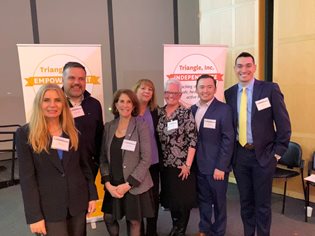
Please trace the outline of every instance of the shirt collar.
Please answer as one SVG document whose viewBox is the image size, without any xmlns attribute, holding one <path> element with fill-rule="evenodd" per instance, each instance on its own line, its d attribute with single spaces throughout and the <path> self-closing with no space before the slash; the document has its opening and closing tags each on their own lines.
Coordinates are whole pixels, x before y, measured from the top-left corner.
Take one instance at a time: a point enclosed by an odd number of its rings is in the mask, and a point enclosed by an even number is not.
<svg viewBox="0 0 315 236">
<path fill-rule="evenodd" d="M 247 90 L 252 91 L 253 91 L 254 84 L 255 80 L 255 78 L 251 80 L 247 86 L 246 85 Z M 238 84 L 238 91 L 241 92 L 242 92 L 243 87 L 239 82 Z"/>
<path fill-rule="evenodd" d="M 81 104 L 84 99 L 84 95 L 82 93 L 81 98 L 79 103 L 74 103 L 71 99 L 70 97 L 66 96 L 71 104 L 73 106 L 77 106 L 81 105 Z"/>
<path fill-rule="evenodd" d="M 214 96 L 211 100 L 206 103 L 205 103 L 201 105 L 200 100 L 196 103 L 196 105 L 199 109 L 201 106 L 209 107 L 212 102 L 213 101 L 215 97 Z"/>
</svg>

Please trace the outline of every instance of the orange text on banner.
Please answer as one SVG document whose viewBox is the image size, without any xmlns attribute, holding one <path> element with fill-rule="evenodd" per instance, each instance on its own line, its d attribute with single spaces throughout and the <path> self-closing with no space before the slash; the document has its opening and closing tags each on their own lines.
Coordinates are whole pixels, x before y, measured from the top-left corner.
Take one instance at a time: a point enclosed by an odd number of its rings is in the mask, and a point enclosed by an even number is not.
<svg viewBox="0 0 315 236">
<path fill-rule="evenodd" d="M 62 84 L 62 77 L 60 76 L 36 76 L 32 77 L 25 78 L 25 79 L 27 82 L 25 86 L 31 86 L 47 84 L 47 83 Z M 99 79 L 100 77 L 92 75 L 88 76 L 86 76 L 86 83 L 91 84 L 100 84 Z"/>
</svg>

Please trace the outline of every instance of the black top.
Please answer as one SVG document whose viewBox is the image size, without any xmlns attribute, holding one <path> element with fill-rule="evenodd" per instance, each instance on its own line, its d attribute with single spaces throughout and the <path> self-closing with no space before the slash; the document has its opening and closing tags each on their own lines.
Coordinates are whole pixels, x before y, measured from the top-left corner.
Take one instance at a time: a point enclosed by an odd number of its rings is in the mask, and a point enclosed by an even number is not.
<svg viewBox="0 0 315 236">
<path fill-rule="evenodd" d="M 84 116 L 74 118 L 76 127 L 80 132 L 84 138 L 85 146 L 87 153 L 89 157 L 89 161 L 93 163 L 94 162 L 98 167 L 99 161 L 100 150 L 103 132 L 103 127 L 104 129 L 102 110 L 100 102 L 96 99 L 92 97 L 88 91 L 84 91 L 84 98 L 81 103 L 82 108 L 85 114 Z M 69 107 L 73 107 L 69 100 Z M 93 166 L 91 166 L 91 167 L 93 171 Z"/>
<path fill-rule="evenodd" d="M 123 141 L 125 137 L 123 137 L 119 138 L 114 135 L 110 148 L 110 173 L 111 179 L 110 181 L 112 185 L 118 185 L 124 183 L 125 181 L 124 179 L 122 166 L 123 166 L 122 152 L 121 148 Z"/>
</svg>

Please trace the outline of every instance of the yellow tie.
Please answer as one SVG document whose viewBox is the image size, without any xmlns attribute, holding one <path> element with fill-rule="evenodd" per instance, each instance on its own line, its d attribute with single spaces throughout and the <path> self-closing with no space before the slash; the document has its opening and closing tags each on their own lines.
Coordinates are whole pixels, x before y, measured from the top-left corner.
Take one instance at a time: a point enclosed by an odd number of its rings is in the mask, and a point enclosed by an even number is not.
<svg viewBox="0 0 315 236">
<path fill-rule="evenodd" d="M 239 121 L 239 143 L 244 147 L 247 142 L 247 97 L 246 90 L 245 86 L 242 90 L 242 93 L 240 102 Z"/>
</svg>

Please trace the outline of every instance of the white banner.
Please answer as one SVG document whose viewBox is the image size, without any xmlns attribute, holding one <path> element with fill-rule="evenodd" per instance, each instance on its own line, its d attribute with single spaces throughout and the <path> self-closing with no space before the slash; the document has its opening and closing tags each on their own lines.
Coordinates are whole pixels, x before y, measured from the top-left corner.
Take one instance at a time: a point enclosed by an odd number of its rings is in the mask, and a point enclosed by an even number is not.
<svg viewBox="0 0 315 236">
<path fill-rule="evenodd" d="M 54 83 L 59 84 L 62 88 L 62 70 L 64 65 L 70 61 L 80 62 L 85 68 L 87 73 L 86 90 L 90 92 L 93 97 L 99 100 L 104 112 L 103 95 L 102 64 L 101 59 L 101 45 L 66 45 L 58 44 L 54 45 L 36 44 L 17 44 L 20 66 L 22 84 L 26 118 L 27 123 L 29 120 L 34 99 L 36 93 L 41 85 L 48 83 Z M 97 186 L 100 200 L 97 201 L 97 210 L 88 220 L 88 222 L 94 222 L 103 219 L 103 212 L 102 214 L 101 209 L 104 193 L 103 186 L 101 186 L 100 175 L 99 173 L 95 182 Z"/>
<path fill-rule="evenodd" d="M 169 79 L 175 78 L 181 81 L 182 87 L 182 92 L 181 103 L 186 106 L 189 107 L 199 101 L 198 96 L 195 91 L 196 89 L 196 81 L 199 76 L 203 74 L 213 75 L 217 82 L 217 90 L 215 97 L 222 102 L 224 99 L 224 79 L 225 65 L 227 53 L 227 46 L 213 45 L 177 45 L 164 45 L 164 82 Z"/>
<path fill-rule="evenodd" d="M 27 123 L 29 120 L 34 98 L 37 91 L 41 85 L 48 83 L 55 83 L 62 86 L 62 71 L 64 64 L 70 61 L 75 61 L 80 63 L 85 67 L 87 74 L 86 90 L 90 92 L 92 96 L 99 100 L 103 108 L 103 90 L 102 73 L 101 50 L 101 45 L 68 45 L 58 44 L 54 45 L 46 44 L 17 44 L 20 66 L 22 84 L 26 118 Z"/>
</svg>

